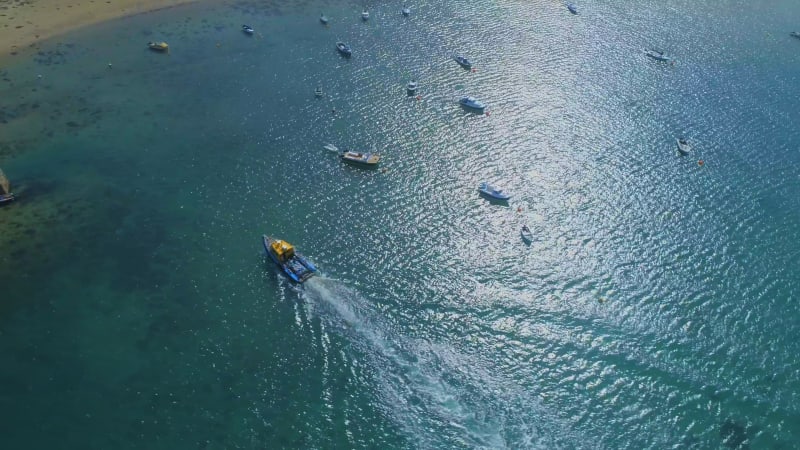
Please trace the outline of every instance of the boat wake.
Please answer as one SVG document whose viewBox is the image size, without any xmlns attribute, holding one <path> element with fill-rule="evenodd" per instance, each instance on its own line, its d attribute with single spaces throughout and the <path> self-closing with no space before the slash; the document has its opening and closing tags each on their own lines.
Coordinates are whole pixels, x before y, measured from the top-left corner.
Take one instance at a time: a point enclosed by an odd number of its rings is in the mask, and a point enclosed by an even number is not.
<svg viewBox="0 0 800 450">
<path fill-rule="evenodd" d="M 436 344 L 406 337 L 393 330 L 391 325 L 375 313 L 368 301 L 353 289 L 333 279 L 317 277 L 305 283 L 304 300 L 319 313 L 320 319 L 338 329 L 352 343 L 360 359 L 366 357 L 375 375 L 376 388 L 385 412 L 422 448 L 437 448 L 466 447 L 476 448 L 537 447 L 559 446 L 550 440 L 554 436 L 564 435 L 565 429 L 542 432 L 552 414 L 537 414 L 543 409 L 536 399 L 516 385 L 497 379 L 485 363 L 463 354 L 445 344 Z"/>
</svg>

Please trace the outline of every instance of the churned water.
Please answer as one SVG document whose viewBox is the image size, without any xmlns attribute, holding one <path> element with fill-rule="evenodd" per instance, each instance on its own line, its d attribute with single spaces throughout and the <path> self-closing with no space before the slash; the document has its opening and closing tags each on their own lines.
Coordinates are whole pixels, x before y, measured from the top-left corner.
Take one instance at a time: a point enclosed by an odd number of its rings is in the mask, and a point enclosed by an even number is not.
<svg viewBox="0 0 800 450">
<path fill-rule="evenodd" d="M 556 1 L 453 1 L 408 2 L 412 14 L 403 18 L 399 2 L 369 2 L 370 21 L 360 21 L 361 2 L 265 2 L 199 3 L 109 22 L 55 39 L 7 60 L 0 72 L 0 162 L 20 200 L 0 210 L 0 447 L 10 448 L 793 448 L 800 439 L 800 306 L 800 109 L 800 41 L 789 36 L 800 16 L 798 2 L 595 1 L 578 3 L 578 16 Z M 286 239 L 318 264 L 322 273 L 301 287 L 290 284 L 264 256 L 260 240 L 263 233 Z M 344 165 L 322 146 L 330 142 L 342 148 L 380 151 L 384 158 L 378 171 Z M 489 202 L 475 191 L 485 179 L 514 195 L 508 203 Z M 472 114 L 456 104 L 466 94 L 488 103 L 487 114 Z M 647 47 L 664 51 L 675 63 L 660 63 L 643 55 Z M 144 44 L 164 39 L 171 46 L 168 54 L 151 53 Z M 683 135 L 694 146 L 691 154 L 679 156 L 674 140 Z M 339 39 L 353 46 L 353 58 L 342 59 L 333 46 Z M 474 71 L 462 69 L 451 57 L 458 52 L 473 60 Z M 518 230 L 527 223 L 534 241 L 523 243 Z M 418 97 L 405 93 L 411 78 L 418 81 Z M 244 22 L 256 28 L 253 37 L 240 32 Z M 323 11 L 331 20 L 326 28 L 317 19 Z"/>
</svg>

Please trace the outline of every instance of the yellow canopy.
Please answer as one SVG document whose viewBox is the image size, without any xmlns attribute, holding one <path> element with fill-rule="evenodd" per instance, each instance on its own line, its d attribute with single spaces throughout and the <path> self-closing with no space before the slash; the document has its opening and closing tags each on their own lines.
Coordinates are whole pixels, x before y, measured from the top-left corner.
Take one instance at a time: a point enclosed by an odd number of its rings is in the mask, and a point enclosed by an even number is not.
<svg viewBox="0 0 800 450">
<path fill-rule="evenodd" d="M 274 240 L 271 245 L 273 251 L 278 257 L 282 262 L 294 256 L 294 249 L 292 245 L 285 241 L 281 240 Z"/>
</svg>

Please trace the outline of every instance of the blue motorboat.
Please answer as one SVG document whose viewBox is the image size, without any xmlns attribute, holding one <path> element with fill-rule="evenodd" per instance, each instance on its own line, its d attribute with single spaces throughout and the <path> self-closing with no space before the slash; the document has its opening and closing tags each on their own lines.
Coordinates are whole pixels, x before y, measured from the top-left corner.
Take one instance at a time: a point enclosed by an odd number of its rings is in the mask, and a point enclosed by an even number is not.
<svg viewBox="0 0 800 450">
<path fill-rule="evenodd" d="M 476 112 L 483 112 L 486 106 L 485 104 L 472 97 L 463 97 L 459 100 L 459 104 L 468 109 L 472 110 Z"/>
<path fill-rule="evenodd" d="M 337 50 L 343 55 L 349 58 L 352 54 L 351 48 L 346 44 L 343 42 L 337 42 L 336 45 Z"/>
<path fill-rule="evenodd" d="M 303 283 L 310 278 L 315 275 L 318 270 L 314 264 L 306 258 L 295 251 L 293 246 L 285 241 L 262 235 L 264 249 L 272 261 L 281 268 L 284 273 L 292 280 L 299 283 Z"/>
<path fill-rule="evenodd" d="M 576 5 L 572 4 L 573 3 L 568 3 L 566 6 L 569 11 L 573 14 L 577 15 L 578 13 Z"/>
<path fill-rule="evenodd" d="M 472 64 L 466 57 L 459 55 L 455 55 L 454 58 L 457 63 L 463 67 L 467 69 L 471 69 L 472 68 Z"/>
<path fill-rule="evenodd" d="M 672 59 L 666 56 L 663 51 L 648 49 L 649 50 L 645 50 L 645 55 L 657 61 L 664 62 L 670 62 L 673 60 Z"/>
<path fill-rule="evenodd" d="M 250 35 L 254 34 L 254 30 L 251 26 L 247 25 L 242 25 L 242 31 L 246 34 Z"/>
<path fill-rule="evenodd" d="M 512 196 L 504 192 L 500 189 L 498 189 L 491 185 L 486 182 L 481 182 L 478 189 L 481 194 L 482 194 L 497 200 L 508 200 Z"/>
</svg>

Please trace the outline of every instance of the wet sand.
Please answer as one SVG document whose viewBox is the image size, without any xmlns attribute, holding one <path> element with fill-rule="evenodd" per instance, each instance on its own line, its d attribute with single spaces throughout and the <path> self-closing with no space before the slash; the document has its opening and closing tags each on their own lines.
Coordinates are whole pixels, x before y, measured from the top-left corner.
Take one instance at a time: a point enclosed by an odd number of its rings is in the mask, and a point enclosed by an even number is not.
<svg viewBox="0 0 800 450">
<path fill-rule="evenodd" d="M 71 30 L 107 20 L 169 7 L 190 2 L 194 0 L 0 0 L 0 58 L 15 55 L 19 51 L 40 41 Z"/>
</svg>

